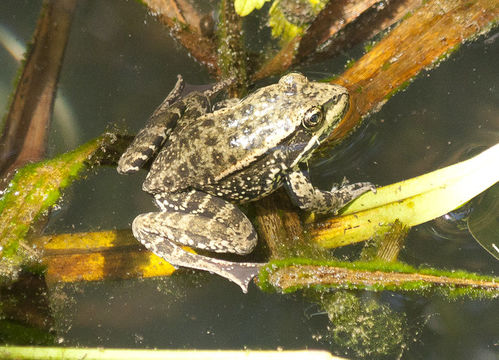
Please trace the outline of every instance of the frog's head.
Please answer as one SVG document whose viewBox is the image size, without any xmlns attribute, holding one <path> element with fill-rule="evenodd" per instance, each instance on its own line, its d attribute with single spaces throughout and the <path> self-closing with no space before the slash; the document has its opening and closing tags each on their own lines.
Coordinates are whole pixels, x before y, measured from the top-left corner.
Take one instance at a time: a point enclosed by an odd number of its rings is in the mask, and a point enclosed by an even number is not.
<svg viewBox="0 0 499 360">
<path fill-rule="evenodd" d="M 290 139 L 288 143 L 288 152 L 293 153 L 293 159 L 292 167 L 301 161 L 306 160 L 319 145 L 324 142 L 342 119 L 348 109 L 349 103 L 349 96 L 348 92 L 344 87 L 327 83 L 322 83 L 310 81 L 303 75 L 299 73 L 291 73 L 282 77 L 279 82 L 282 92 L 292 98 L 296 98 L 292 102 L 298 105 L 294 112 L 294 117 L 293 122 L 297 125 L 294 134 Z"/>
</svg>

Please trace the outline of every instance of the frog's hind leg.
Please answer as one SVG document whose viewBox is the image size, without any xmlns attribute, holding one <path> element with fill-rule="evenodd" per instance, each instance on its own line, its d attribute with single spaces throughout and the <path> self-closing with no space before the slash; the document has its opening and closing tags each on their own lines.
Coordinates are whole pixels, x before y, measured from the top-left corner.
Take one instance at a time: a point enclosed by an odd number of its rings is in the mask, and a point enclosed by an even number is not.
<svg viewBox="0 0 499 360">
<path fill-rule="evenodd" d="M 258 273 L 261 264 L 232 262 L 212 258 L 191 253 L 182 249 L 182 245 L 218 252 L 230 252 L 243 255 L 252 251 L 257 241 L 257 236 L 251 223 L 237 207 L 219 198 L 197 191 L 193 191 L 185 194 L 178 194 L 167 199 L 157 196 L 156 200 L 163 211 L 139 215 L 134 221 L 132 227 L 135 237 L 154 253 L 176 266 L 182 266 L 214 272 L 236 283 L 246 292 L 249 281 Z"/>
<path fill-rule="evenodd" d="M 240 255 L 247 255 L 253 250 L 257 243 L 257 235 L 252 224 L 238 207 L 218 197 L 196 190 L 192 190 L 188 192 L 164 195 L 160 194 L 155 195 L 155 201 L 162 211 L 150 216 L 150 221 L 154 221 L 154 227 L 158 229 L 168 228 L 168 233 L 161 234 L 180 244 L 206 250 L 222 253 L 232 253 Z"/>
<path fill-rule="evenodd" d="M 137 229 L 137 224 L 134 234 L 146 248 L 167 261 L 176 267 L 181 266 L 215 273 L 239 285 L 243 292 L 247 294 L 249 283 L 252 278 L 256 276 L 263 264 L 255 263 L 244 263 L 232 262 L 203 256 L 186 251 L 180 246 L 166 239 L 161 236 L 148 233 L 143 233 L 143 229 Z"/>
<path fill-rule="evenodd" d="M 117 169 L 119 173 L 128 174 L 135 172 L 142 168 L 147 161 L 155 155 L 164 143 L 182 115 L 186 106 L 185 102 L 179 101 L 181 93 L 184 87 L 184 81 L 179 74 L 178 79 L 176 84 L 173 89 L 165 99 L 156 109 L 148 121 L 146 125 L 135 137 L 130 145 L 122 155 L 118 163 Z"/>
</svg>

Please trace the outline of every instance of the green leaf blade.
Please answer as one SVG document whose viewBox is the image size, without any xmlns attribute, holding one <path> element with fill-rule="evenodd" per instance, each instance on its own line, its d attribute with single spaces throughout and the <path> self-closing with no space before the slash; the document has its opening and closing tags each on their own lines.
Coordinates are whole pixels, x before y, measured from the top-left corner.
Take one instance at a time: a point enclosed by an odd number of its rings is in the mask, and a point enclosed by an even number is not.
<svg viewBox="0 0 499 360">
<path fill-rule="evenodd" d="M 341 212 L 341 216 L 330 219 L 323 223 L 316 225 L 312 230 L 313 237 L 322 247 L 337 247 L 369 239 L 376 233 L 386 231 L 392 223 L 398 220 L 407 226 L 414 226 L 429 221 L 445 214 L 457 208 L 499 181 L 499 167 L 496 162 L 499 157 L 499 143 L 473 158 L 454 165 L 414 178 L 380 188 L 374 193 L 366 193 L 354 201 Z"/>
</svg>

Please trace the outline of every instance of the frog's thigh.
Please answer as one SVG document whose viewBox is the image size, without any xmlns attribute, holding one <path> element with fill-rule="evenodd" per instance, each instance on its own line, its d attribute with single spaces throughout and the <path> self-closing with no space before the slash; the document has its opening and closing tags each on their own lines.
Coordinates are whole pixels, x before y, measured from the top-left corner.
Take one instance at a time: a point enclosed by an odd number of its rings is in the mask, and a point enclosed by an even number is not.
<svg viewBox="0 0 499 360">
<path fill-rule="evenodd" d="M 156 197 L 156 201 L 164 211 L 141 215 L 134 222 L 134 227 L 147 228 L 148 232 L 157 234 L 176 243 L 217 252 L 229 252 L 243 255 L 251 252 L 257 243 L 257 235 L 251 223 L 247 218 L 236 206 L 221 199 L 198 191 L 182 194 L 177 194 L 167 199 L 160 197 Z"/>
<path fill-rule="evenodd" d="M 240 99 L 238 98 L 228 98 L 230 99 L 225 99 L 215 103 L 212 110 L 214 111 L 219 110 L 224 108 L 228 108 L 232 107 L 236 105 L 240 102 Z"/>
<path fill-rule="evenodd" d="M 320 213 L 336 212 L 357 197 L 370 190 L 375 190 L 375 186 L 370 183 L 364 182 L 344 185 L 337 189 L 330 191 L 323 191 L 314 187 L 311 182 L 306 165 L 302 165 L 302 168 L 290 173 L 286 176 L 285 183 L 286 188 L 293 202 L 303 210 L 314 211 Z"/>
<path fill-rule="evenodd" d="M 162 220 L 160 215 L 166 215 L 163 213 L 151 213 L 140 215 L 135 219 L 132 228 L 135 237 L 150 250 L 170 263 L 175 266 L 181 266 L 208 271 L 218 274 L 238 284 L 246 294 L 249 282 L 259 271 L 262 264 L 254 263 L 240 263 L 216 259 L 188 252 L 178 245 L 171 241 L 165 240 L 165 234 L 168 233 L 168 228 L 162 228 L 159 232 L 155 226 L 162 225 Z M 154 223 L 159 220 L 159 224 Z"/>
</svg>

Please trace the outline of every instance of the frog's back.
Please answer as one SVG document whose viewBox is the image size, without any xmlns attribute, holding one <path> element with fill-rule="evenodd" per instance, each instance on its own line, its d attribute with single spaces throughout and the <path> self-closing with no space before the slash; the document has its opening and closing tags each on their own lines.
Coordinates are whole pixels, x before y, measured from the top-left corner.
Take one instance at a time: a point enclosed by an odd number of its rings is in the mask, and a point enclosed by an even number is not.
<svg viewBox="0 0 499 360">
<path fill-rule="evenodd" d="M 202 189 L 204 185 L 208 185 L 216 183 L 227 176 L 244 169 L 253 163 L 271 149 L 276 147 L 280 141 L 295 130 L 296 122 L 288 114 L 293 114 L 293 104 L 290 99 L 266 89 L 262 89 L 239 103 L 234 107 L 222 109 L 205 115 L 194 121 L 190 121 L 186 126 L 180 126 L 173 132 L 154 162 L 143 186 L 144 190 L 151 193 L 166 192 L 172 193 L 182 191 L 188 188 L 195 188 Z M 281 113 L 283 108 L 287 109 L 286 113 Z"/>
<path fill-rule="evenodd" d="M 153 164 L 143 186 L 144 190 L 153 194 L 181 192 L 190 188 L 207 191 L 219 195 L 218 189 L 226 185 L 224 181 L 236 174 L 239 180 L 243 176 L 250 177 L 257 173 L 265 179 L 277 179 L 286 171 L 307 158 L 319 144 L 321 140 L 326 138 L 343 115 L 348 99 L 346 90 L 335 85 L 310 82 L 302 74 L 292 73 L 281 78 L 278 83 L 259 89 L 233 106 L 224 108 L 197 118 L 181 118 Z M 237 184 L 231 191 L 247 191 L 246 186 Z M 288 163 L 276 168 L 277 157 Z M 269 189 L 262 188 L 263 193 Z"/>
</svg>

